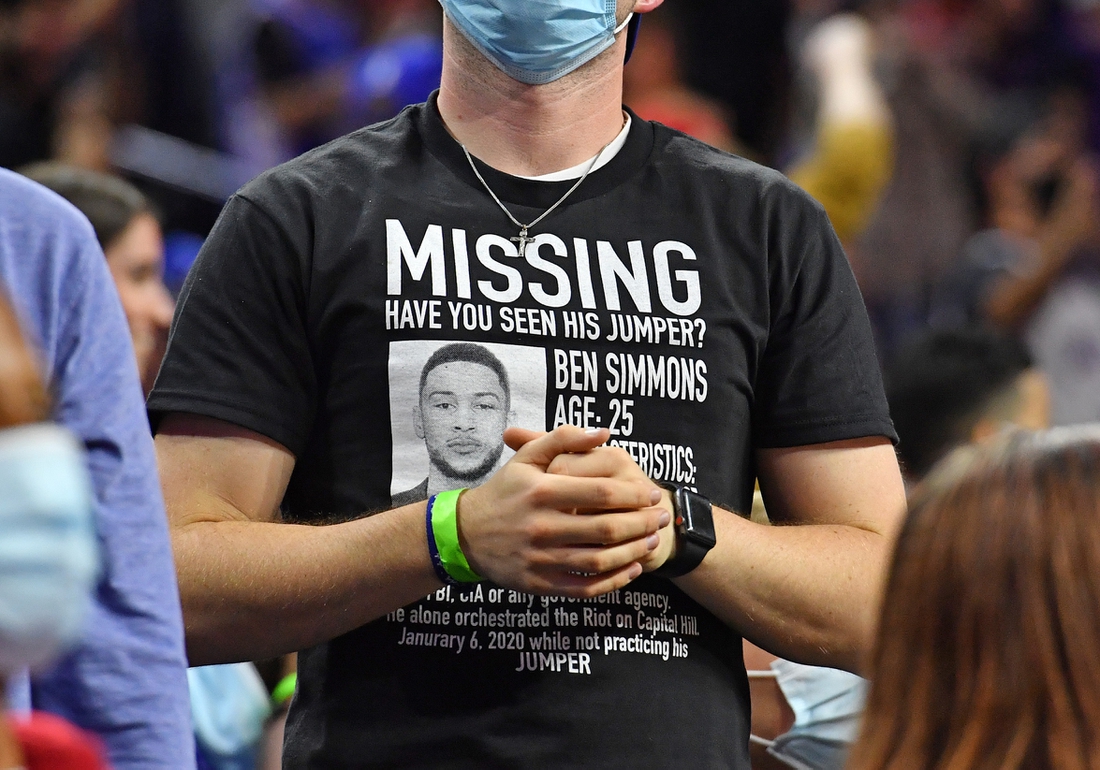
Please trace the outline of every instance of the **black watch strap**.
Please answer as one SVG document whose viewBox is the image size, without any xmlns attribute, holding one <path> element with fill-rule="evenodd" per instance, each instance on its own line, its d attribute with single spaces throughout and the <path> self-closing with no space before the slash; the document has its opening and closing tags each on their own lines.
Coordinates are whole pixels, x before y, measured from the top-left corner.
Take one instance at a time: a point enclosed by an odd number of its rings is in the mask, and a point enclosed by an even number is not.
<svg viewBox="0 0 1100 770">
<path fill-rule="evenodd" d="M 716 540 L 710 501 L 704 496 L 685 487 L 661 484 L 671 492 L 674 518 L 673 523 L 676 539 L 676 555 L 650 574 L 668 578 L 682 576 L 696 568 L 715 545 Z"/>
</svg>

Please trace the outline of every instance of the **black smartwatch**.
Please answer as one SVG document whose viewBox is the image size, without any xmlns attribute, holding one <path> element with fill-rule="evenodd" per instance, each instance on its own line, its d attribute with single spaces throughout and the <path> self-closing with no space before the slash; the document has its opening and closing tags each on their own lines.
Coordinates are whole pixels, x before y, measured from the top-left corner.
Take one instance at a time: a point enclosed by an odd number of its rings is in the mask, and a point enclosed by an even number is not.
<svg viewBox="0 0 1100 770">
<path fill-rule="evenodd" d="M 669 490 L 672 497 L 676 547 L 675 555 L 651 573 L 656 576 L 669 578 L 682 576 L 697 567 L 716 543 L 716 539 L 710 501 L 705 497 L 685 487 L 666 484 L 660 485 Z"/>
</svg>

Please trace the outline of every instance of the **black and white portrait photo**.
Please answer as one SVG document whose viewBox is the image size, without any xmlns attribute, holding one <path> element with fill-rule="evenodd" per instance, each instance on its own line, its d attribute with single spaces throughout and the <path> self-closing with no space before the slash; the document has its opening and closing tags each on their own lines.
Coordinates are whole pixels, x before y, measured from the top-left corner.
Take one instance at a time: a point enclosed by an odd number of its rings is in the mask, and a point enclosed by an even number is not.
<svg viewBox="0 0 1100 770">
<path fill-rule="evenodd" d="M 425 499 L 438 492 L 477 485 L 489 478 L 513 453 L 503 442 L 503 431 L 510 425 L 545 431 L 546 366 L 545 349 L 533 347 L 462 342 L 408 341 L 391 343 L 389 361 L 391 425 L 393 440 L 393 475 L 390 488 L 394 507 Z"/>
</svg>

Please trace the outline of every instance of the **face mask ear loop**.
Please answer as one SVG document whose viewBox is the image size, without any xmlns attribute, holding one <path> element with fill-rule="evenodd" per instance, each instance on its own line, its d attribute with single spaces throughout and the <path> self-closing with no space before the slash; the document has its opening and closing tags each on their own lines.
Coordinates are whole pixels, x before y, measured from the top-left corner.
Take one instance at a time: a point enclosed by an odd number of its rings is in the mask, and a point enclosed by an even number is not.
<svg viewBox="0 0 1100 770">
<path fill-rule="evenodd" d="M 631 12 L 613 31 L 612 35 L 616 36 L 631 23 L 635 16 L 635 12 Z"/>
</svg>

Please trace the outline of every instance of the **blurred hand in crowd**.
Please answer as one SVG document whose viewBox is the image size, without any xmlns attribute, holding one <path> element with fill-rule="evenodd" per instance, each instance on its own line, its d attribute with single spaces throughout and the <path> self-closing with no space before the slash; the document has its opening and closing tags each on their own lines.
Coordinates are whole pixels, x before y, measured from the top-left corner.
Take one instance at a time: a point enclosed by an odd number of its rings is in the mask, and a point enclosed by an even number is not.
<svg viewBox="0 0 1100 770">
<path fill-rule="evenodd" d="M 1031 245 L 1032 261 L 995 286 L 987 299 L 985 311 L 990 319 L 1000 325 L 1011 328 L 1025 321 L 1052 284 L 1076 258 L 1096 258 L 1100 244 L 1100 161 L 1084 150 L 1084 120 L 1079 106 L 1074 100 L 1056 101 L 1050 115 L 1035 131 L 1026 135 L 990 169 L 986 182 L 991 224 L 1005 234 Z"/>
<path fill-rule="evenodd" d="M 1097 169 L 1096 159 L 1076 149 L 1054 132 L 1049 130 L 1024 138 L 990 173 L 988 186 L 992 224 L 1005 231 L 1024 238 L 1035 239 L 1054 238 L 1068 247 L 1080 246 L 1095 238 L 1098 232 Z"/>
</svg>

